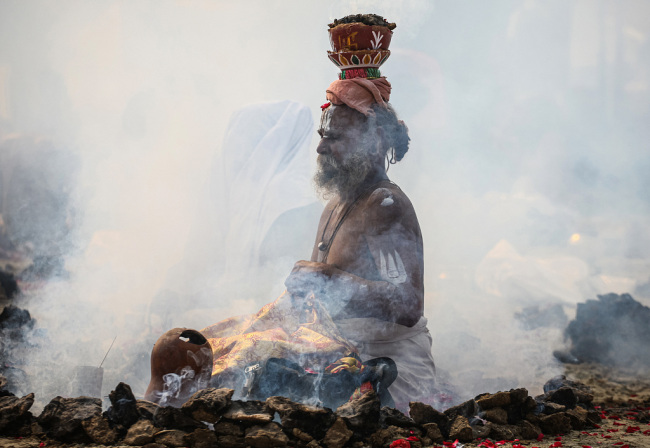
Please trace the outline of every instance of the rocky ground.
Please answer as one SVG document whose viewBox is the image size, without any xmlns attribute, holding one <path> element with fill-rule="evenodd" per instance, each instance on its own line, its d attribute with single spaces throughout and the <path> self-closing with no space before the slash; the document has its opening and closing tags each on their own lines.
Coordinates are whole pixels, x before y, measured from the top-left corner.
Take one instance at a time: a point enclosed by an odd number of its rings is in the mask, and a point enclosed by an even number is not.
<svg viewBox="0 0 650 448">
<path fill-rule="evenodd" d="M 244 447 L 301 446 L 315 448 L 382 446 L 396 448 L 432 446 L 446 448 L 502 447 L 507 448 L 608 447 L 617 448 L 650 447 L 650 379 L 647 372 L 608 368 L 598 364 L 568 364 L 566 368 L 567 379 L 581 382 L 591 388 L 593 412 L 601 418 L 599 424 L 587 420 L 580 423 L 561 408 L 548 410 L 552 414 L 571 417 L 571 424 L 562 431 L 562 420 L 556 426 L 528 417 L 533 423 L 523 425 L 523 416 L 517 426 L 486 423 L 494 429 L 484 438 L 475 424 L 471 438 L 466 429 L 453 427 L 465 409 L 443 414 L 419 405 L 412 409 L 410 422 L 397 414 L 391 415 L 381 412 L 385 429 L 370 428 L 367 421 L 354 419 L 359 409 L 339 409 L 335 414 L 311 413 L 287 400 L 270 399 L 257 410 L 230 400 L 225 392 L 215 393 L 185 407 L 184 416 L 192 416 L 201 421 L 220 421 L 214 425 L 214 431 L 193 428 L 190 421 L 182 421 L 183 413 L 144 418 L 148 408 L 140 403 L 136 414 L 133 407 L 121 407 L 116 403 L 125 403 L 130 391 L 120 385 L 113 394 L 115 409 L 103 418 L 97 417 L 98 400 L 83 403 L 84 412 L 92 412 L 96 416 L 80 424 L 87 434 L 102 434 L 110 440 L 110 429 L 105 423 L 107 419 L 131 427 L 132 439 L 106 444 L 72 442 L 64 443 L 46 435 L 0 437 L 0 446 L 22 448 L 32 447 L 123 446 L 127 444 L 162 448 L 168 446 L 219 447 Z M 505 395 L 495 394 L 477 397 L 476 401 L 494 409 L 490 415 L 480 414 L 487 420 L 499 419 L 499 409 L 520 409 L 523 413 L 532 402 L 530 397 L 519 399 L 517 390 Z M 52 416 L 64 409 L 67 403 L 58 402 L 51 405 Z M 270 420 L 274 411 L 280 416 L 284 432 Z M 573 401 L 589 400 L 588 394 L 583 399 L 578 384 Z M 39 421 L 51 428 L 57 423 L 40 416 Z M 534 438 L 532 433 L 516 435 L 525 427 L 539 433 Z M 502 397 L 513 402 L 509 405 L 498 405 Z M 64 432 L 71 428 L 61 427 L 58 431 Z M 549 409 L 557 405 L 545 402 Z M 509 438 L 508 427 L 515 432 Z M 571 403 L 567 402 L 565 411 L 569 411 Z M 0 410 L 0 425 L 4 413 Z"/>
</svg>

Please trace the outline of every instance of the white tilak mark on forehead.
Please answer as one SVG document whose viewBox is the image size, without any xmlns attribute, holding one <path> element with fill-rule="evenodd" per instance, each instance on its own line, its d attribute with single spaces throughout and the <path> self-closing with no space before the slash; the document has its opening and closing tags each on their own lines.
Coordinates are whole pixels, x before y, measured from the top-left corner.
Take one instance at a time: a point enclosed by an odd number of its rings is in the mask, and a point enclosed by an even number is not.
<svg viewBox="0 0 650 448">
<path fill-rule="evenodd" d="M 391 253 L 385 253 L 380 249 L 379 259 L 380 257 L 380 276 L 385 280 L 394 284 L 401 284 L 408 280 L 403 262 L 398 252 L 394 251 Z"/>
<path fill-rule="evenodd" d="M 321 120 L 320 124 L 321 130 L 325 134 L 330 131 L 331 125 L 331 120 L 332 112 L 331 108 L 326 108 L 323 112 L 321 116 Z"/>
</svg>

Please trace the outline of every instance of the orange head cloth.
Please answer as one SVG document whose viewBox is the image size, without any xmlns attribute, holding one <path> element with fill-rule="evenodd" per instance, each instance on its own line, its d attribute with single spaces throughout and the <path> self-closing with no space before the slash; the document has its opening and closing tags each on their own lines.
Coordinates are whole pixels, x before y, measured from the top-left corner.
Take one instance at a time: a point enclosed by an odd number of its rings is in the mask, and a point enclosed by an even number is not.
<svg viewBox="0 0 650 448">
<path fill-rule="evenodd" d="M 384 76 L 376 79 L 358 78 L 348 79 L 333 81 L 326 91 L 327 98 L 332 104 L 337 105 L 344 104 L 360 112 L 366 116 L 375 115 L 372 106 L 375 102 L 386 108 L 390 97 L 391 86 Z"/>
</svg>

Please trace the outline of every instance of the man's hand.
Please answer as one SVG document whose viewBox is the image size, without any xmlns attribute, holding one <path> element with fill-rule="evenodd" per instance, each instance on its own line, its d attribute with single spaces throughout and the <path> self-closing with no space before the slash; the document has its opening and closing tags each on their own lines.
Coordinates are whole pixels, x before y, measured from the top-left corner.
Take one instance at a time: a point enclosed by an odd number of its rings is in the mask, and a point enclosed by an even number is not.
<svg viewBox="0 0 650 448">
<path fill-rule="evenodd" d="M 296 298 L 301 298 L 313 293 L 319 294 L 324 288 L 326 283 L 331 277 L 333 272 L 333 266 L 324 263 L 301 260 L 295 263 L 291 273 L 285 281 L 285 285 L 289 293 Z"/>
</svg>

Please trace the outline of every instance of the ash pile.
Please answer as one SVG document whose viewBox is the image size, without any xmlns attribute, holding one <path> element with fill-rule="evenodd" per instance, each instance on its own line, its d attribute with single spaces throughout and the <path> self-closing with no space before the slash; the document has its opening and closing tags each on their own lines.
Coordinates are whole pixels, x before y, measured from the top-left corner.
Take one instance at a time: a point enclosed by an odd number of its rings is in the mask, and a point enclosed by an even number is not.
<svg viewBox="0 0 650 448">
<path fill-rule="evenodd" d="M 441 412 L 426 404 L 411 401 L 409 416 L 395 409 L 380 406 L 378 396 L 372 391 L 333 410 L 294 402 L 284 397 L 274 396 L 262 401 L 232 401 L 233 390 L 208 388 L 198 392 L 179 408 L 159 406 L 151 402 L 136 399 L 128 385 L 121 383 L 108 395 L 112 406 L 103 413 L 100 399 L 87 397 L 69 398 L 55 397 L 37 417 L 29 411 L 34 401 L 34 393 L 20 398 L 6 391 L 0 393 L 0 436 L 31 436 L 49 442 L 142 446 L 152 443 L 172 447 L 186 446 L 200 448 L 225 446 L 233 448 L 248 447 L 261 448 L 287 446 L 310 448 L 387 447 L 398 440 L 405 440 L 414 448 L 451 441 L 468 442 L 480 437 L 496 440 L 537 439 L 544 435 L 564 434 L 572 430 L 591 427 L 600 422 L 600 415 L 592 405 L 593 397 L 585 385 L 557 377 L 546 383 L 545 394 L 532 398 L 524 388 L 490 394 L 484 394 Z"/>
<path fill-rule="evenodd" d="M 571 321 L 566 329 L 566 336 L 571 342 L 570 356 L 572 362 L 593 362 L 611 366 L 645 368 L 650 367 L 650 326 L 650 309 L 637 301 L 629 294 L 611 294 L 599 295 L 596 300 L 588 300 L 584 303 L 578 304 L 575 320 Z"/>
</svg>

